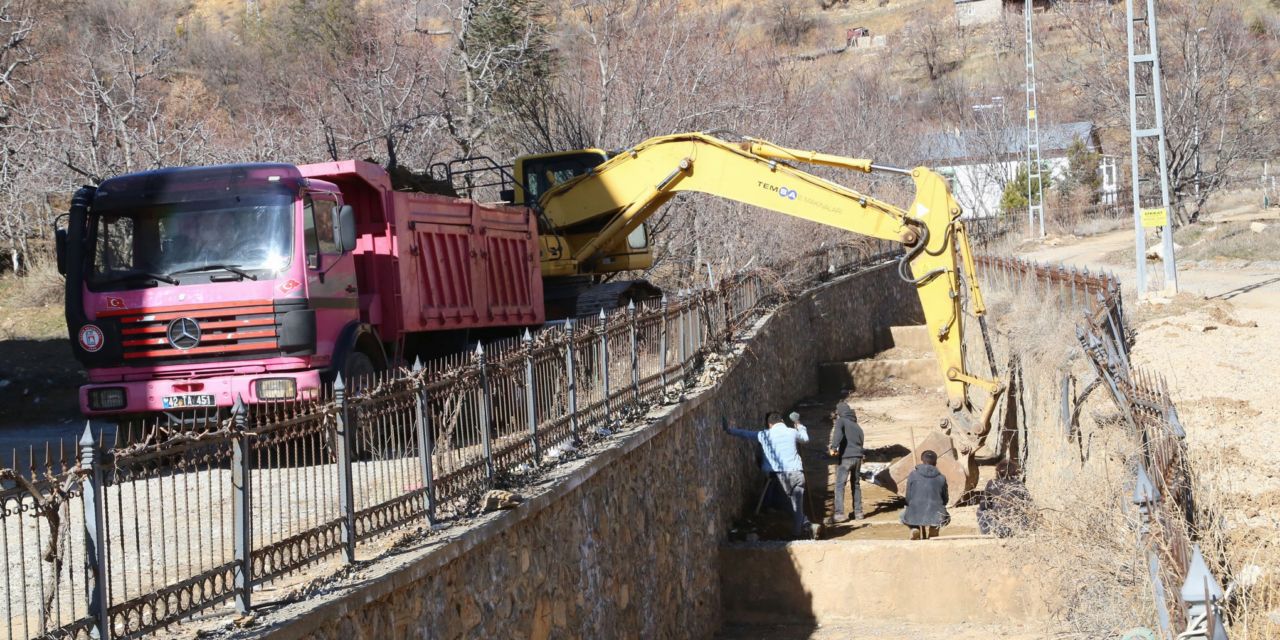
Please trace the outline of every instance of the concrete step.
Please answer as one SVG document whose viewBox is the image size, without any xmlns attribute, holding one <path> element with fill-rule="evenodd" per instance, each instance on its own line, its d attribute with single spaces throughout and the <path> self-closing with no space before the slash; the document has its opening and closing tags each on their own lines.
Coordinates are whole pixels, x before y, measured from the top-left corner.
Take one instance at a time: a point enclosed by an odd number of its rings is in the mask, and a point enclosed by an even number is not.
<svg viewBox="0 0 1280 640">
<path fill-rule="evenodd" d="M 933 352 L 933 345 L 927 327 L 923 325 L 911 325 L 890 327 L 891 336 L 894 347 L 905 348 L 921 352 Z"/>
<path fill-rule="evenodd" d="M 1037 568 L 1021 559 L 1017 545 L 1000 540 L 970 536 L 948 537 L 927 541 L 892 540 L 732 543 L 721 546 L 721 581 L 723 620 L 729 628 L 751 629 L 766 625 L 827 625 L 883 623 L 929 625 L 998 625 L 1002 628 L 1041 628 L 1049 624 L 1052 600 Z"/>
<path fill-rule="evenodd" d="M 885 386 L 894 387 L 906 384 L 924 388 L 942 387 L 942 376 L 935 358 L 912 358 L 908 359 L 875 359 L 852 362 L 821 363 L 818 370 L 820 391 L 825 394 L 837 393 L 843 391 L 862 392 Z"/>
</svg>

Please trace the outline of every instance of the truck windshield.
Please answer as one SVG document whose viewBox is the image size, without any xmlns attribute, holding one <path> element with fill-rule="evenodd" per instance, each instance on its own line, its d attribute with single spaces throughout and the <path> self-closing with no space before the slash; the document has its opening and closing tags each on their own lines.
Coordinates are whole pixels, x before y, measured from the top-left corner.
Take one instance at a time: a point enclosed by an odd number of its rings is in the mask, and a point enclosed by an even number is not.
<svg viewBox="0 0 1280 640">
<path fill-rule="evenodd" d="M 94 210 L 90 219 L 93 246 L 92 265 L 87 282 L 92 287 L 128 288 L 142 281 L 185 282 L 205 280 L 216 275 L 273 272 L 289 266 L 292 252 L 292 204 L 279 198 L 264 198 L 258 204 L 246 198 L 236 204 L 223 201 L 211 203 L 188 202 L 118 210 Z"/>
</svg>

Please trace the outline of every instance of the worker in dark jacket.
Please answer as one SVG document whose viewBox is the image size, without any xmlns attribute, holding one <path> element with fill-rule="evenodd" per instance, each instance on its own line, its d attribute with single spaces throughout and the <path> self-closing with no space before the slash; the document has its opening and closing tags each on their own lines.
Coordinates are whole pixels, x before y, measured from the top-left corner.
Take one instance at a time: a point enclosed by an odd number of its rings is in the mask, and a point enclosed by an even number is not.
<svg viewBox="0 0 1280 640">
<path fill-rule="evenodd" d="M 908 476 L 905 495 L 907 506 L 901 517 L 901 522 L 911 528 L 911 539 L 916 540 L 937 537 L 940 528 L 948 524 L 950 519 L 946 507 L 948 500 L 948 491 L 946 479 L 937 468 L 937 456 L 934 451 L 926 450 L 920 454 L 920 462 Z"/>
<path fill-rule="evenodd" d="M 830 521 L 833 524 L 847 521 L 844 506 L 844 487 L 847 480 L 852 486 L 852 511 L 854 520 L 860 520 L 864 517 L 860 483 L 860 468 L 864 458 L 864 434 L 858 422 L 853 408 L 846 402 L 841 402 L 837 405 L 836 418 L 830 435 L 828 452 L 831 457 L 838 458 L 835 477 L 834 498 L 834 514 Z"/>
</svg>

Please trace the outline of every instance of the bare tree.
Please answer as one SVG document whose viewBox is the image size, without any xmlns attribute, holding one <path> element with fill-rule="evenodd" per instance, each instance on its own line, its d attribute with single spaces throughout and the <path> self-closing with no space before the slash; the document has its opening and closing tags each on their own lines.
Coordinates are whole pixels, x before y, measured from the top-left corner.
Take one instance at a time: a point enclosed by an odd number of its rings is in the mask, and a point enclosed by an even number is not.
<svg viewBox="0 0 1280 640">
<path fill-rule="evenodd" d="M 550 54 L 546 41 L 546 33 L 541 14 L 543 8 L 540 0 L 457 0 L 452 4 L 440 5 L 447 13 L 448 29 L 440 32 L 450 37 L 451 45 L 450 54 L 441 58 L 441 70 L 447 81 L 438 89 L 444 125 L 462 156 L 470 156 L 489 141 L 489 137 L 511 108 L 507 96 L 528 86 L 535 86 L 535 80 L 546 71 Z"/>
<path fill-rule="evenodd" d="M 166 15 L 159 4 L 120 4 L 103 5 L 102 24 L 94 35 L 74 56 L 75 74 L 67 81 L 66 92 L 54 97 L 56 110 L 64 115 L 63 129 L 69 139 L 67 150 L 68 162 L 99 178 L 149 168 L 200 161 L 207 134 L 202 117 L 185 112 L 171 91 L 176 80 L 170 63 L 177 45 L 168 29 L 174 16 Z"/>
<path fill-rule="evenodd" d="M 966 35 L 956 20 L 953 13 L 945 10 L 934 8 L 922 12 L 924 14 L 914 21 L 904 40 L 904 50 L 922 66 L 930 80 L 938 80 L 941 76 L 955 68 L 965 55 L 961 48 L 965 45 Z"/>
<path fill-rule="evenodd" d="M 360 31 L 362 38 L 357 51 L 345 64 L 326 73 L 321 87 L 303 82 L 294 97 L 294 105 L 322 130 L 327 139 L 328 153 L 334 156 L 372 156 L 394 169 L 405 160 L 410 164 L 426 165 L 439 151 L 442 145 L 437 134 L 444 129 L 445 121 L 435 95 L 439 85 L 435 73 L 437 54 L 427 35 L 415 31 L 411 4 L 389 3 L 383 10 L 371 16 Z"/>
<path fill-rule="evenodd" d="M 19 188 L 29 147 L 33 139 L 30 120 L 25 112 L 30 98 L 29 85 L 32 80 L 27 73 L 38 58 L 30 40 L 36 25 L 33 3 L 7 0 L 0 4 L 0 196 L 4 206 L 0 213 L 0 236 L 8 246 L 10 268 L 16 273 L 24 272 L 25 258 L 29 253 L 27 240 L 32 228 L 30 208 Z"/>
<path fill-rule="evenodd" d="M 1180 223 L 1194 222 L 1202 213 L 1205 203 L 1246 162 L 1274 156 L 1280 146 L 1274 134 L 1276 87 L 1269 79 L 1277 48 L 1274 40 L 1251 33 L 1236 5 L 1219 0 L 1183 1 L 1161 3 L 1159 19 L 1165 123 L 1170 187 Z M 1124 11 L 1092 5 L 1063 7 L 1064 20 L 1074 36 L 1088 44 L 1089 54 L 1046 61 L 1056 79 L 1074 86 L 1078 107 L 1106 126 L 1128 130 L 1128 89 Z M 1153 144 L 1140 147 L 1142 164 L 1153 172 L 1159 156 Z"/>
</svg>

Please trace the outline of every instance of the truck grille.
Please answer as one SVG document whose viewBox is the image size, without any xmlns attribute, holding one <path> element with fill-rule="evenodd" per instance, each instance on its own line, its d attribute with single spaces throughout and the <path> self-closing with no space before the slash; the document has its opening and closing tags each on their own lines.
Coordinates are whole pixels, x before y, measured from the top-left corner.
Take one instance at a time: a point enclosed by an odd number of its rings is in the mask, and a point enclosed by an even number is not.
<svg viewBox="0 0 1280 640">
<path fill-rule="evenodd" d="M 110 310 L 100 313 L 98 317 L 113 317 L 119 323 L 125 363 L 158 360 L 206 358 L 223 354 L 239 355 L 248 352 L 277 351 L 279 331 L 275 306 L 271 300 L 251 300 L 232 303 L 213 303 L 130 309 Z M 177 348 L 170 341 L 168 334 L 170 323 L 185 318 L 193 319 L 199 328 L 199 339 L 194 347 L 183 349 Z"/>
</svg>

